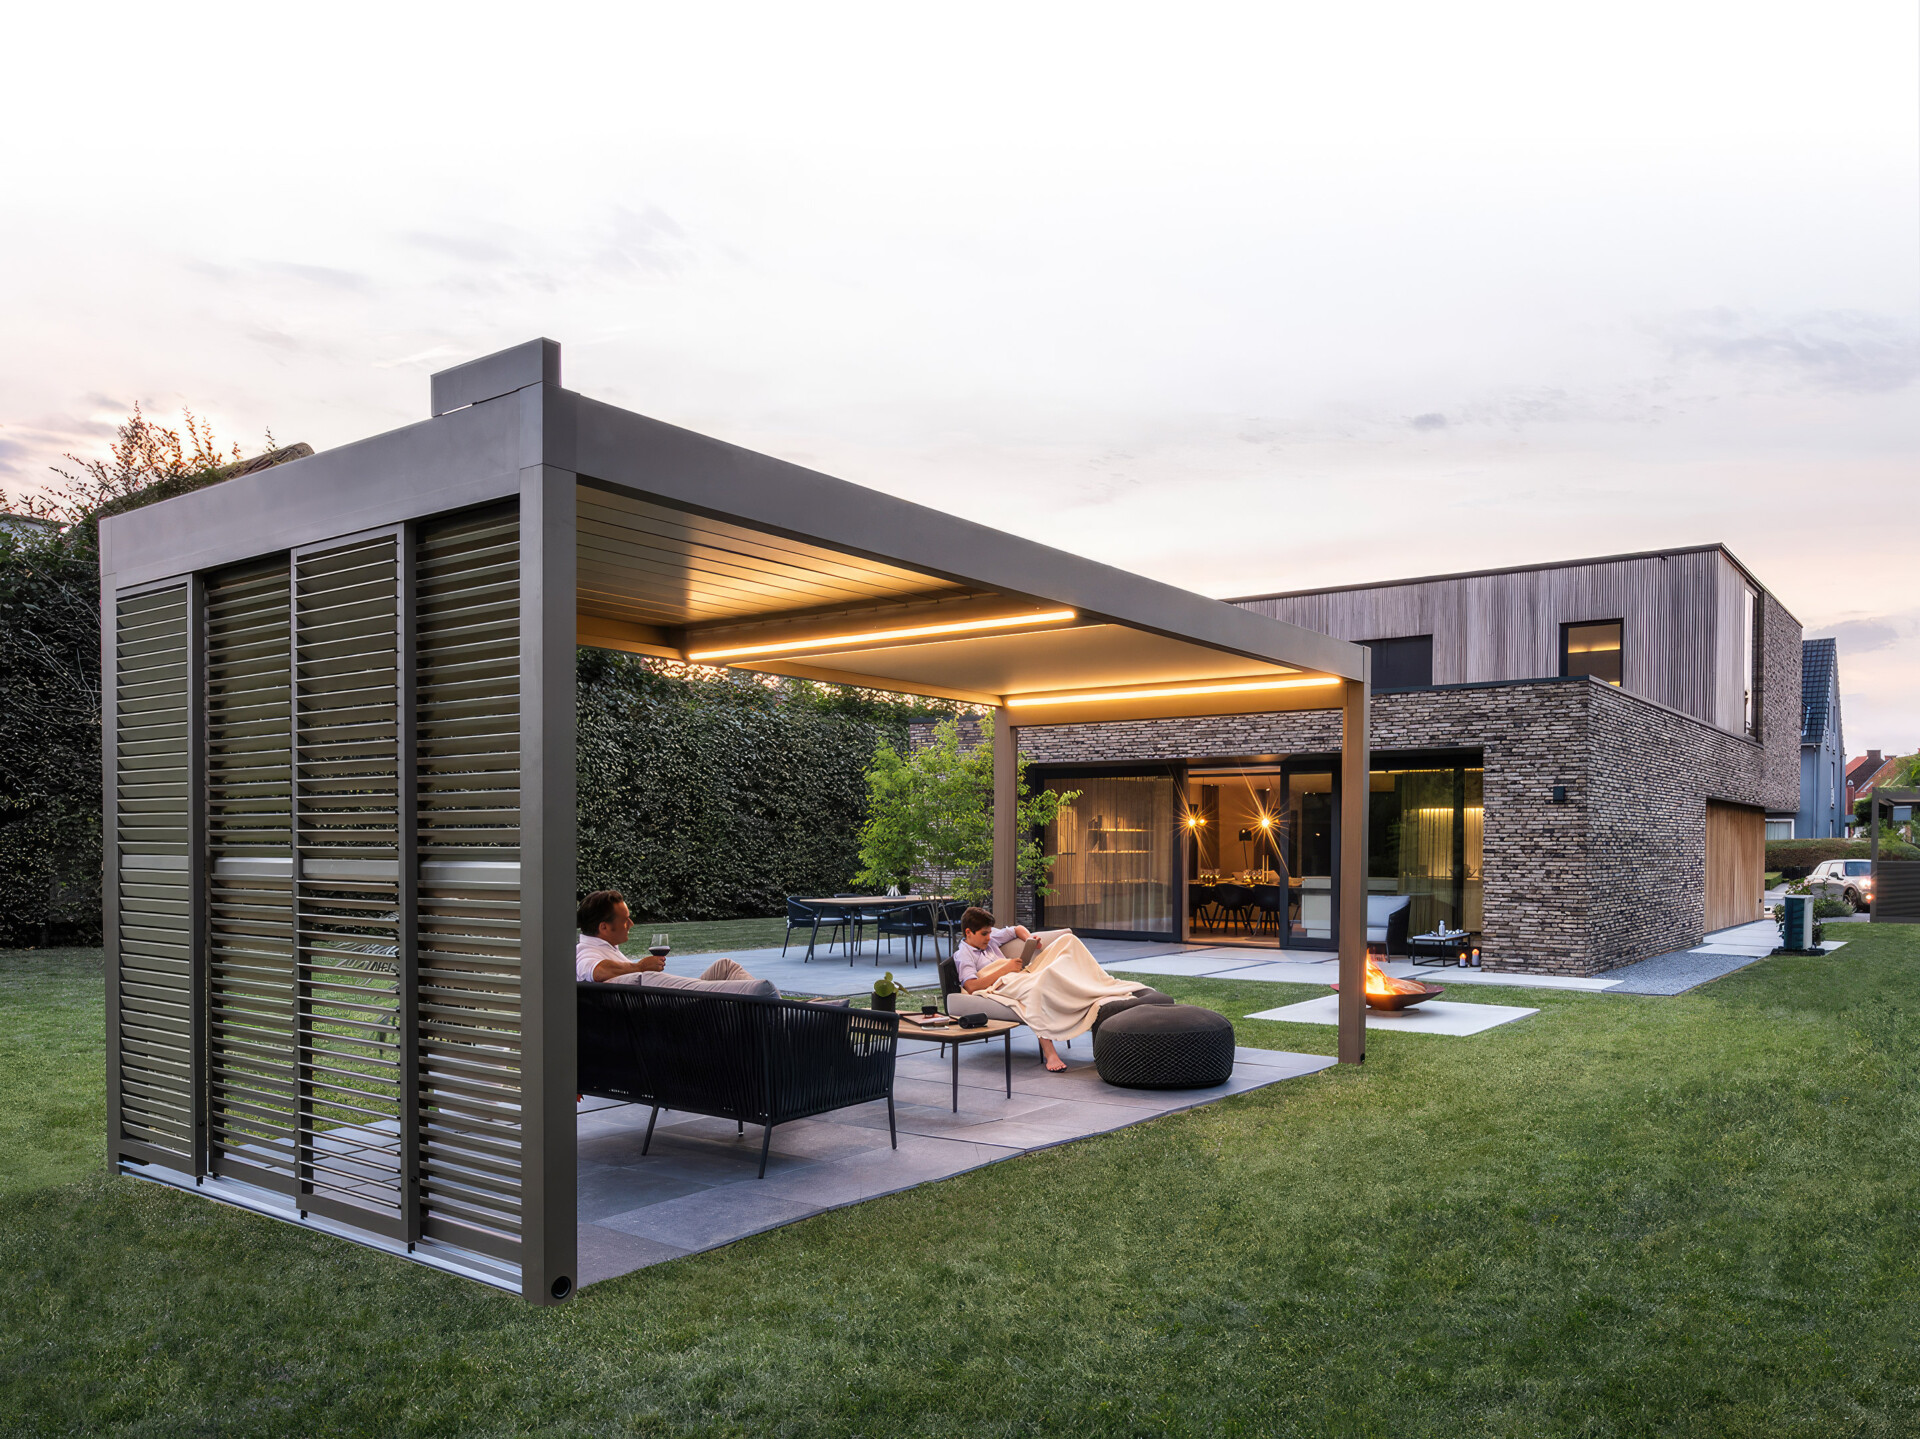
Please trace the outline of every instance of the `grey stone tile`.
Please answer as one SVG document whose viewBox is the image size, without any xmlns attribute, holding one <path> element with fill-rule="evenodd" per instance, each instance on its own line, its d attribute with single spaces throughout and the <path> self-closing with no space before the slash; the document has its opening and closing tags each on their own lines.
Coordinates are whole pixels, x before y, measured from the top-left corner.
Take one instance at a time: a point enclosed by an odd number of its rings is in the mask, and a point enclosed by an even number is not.
<svg viewBox="0 0 1920 1439">
<path fill-rule="evenodd" d="M 618 1167 L 580 1165 L 577 1171 L 577 1217 L 582 1222 L 596 1222 L 604 1217 L 682 1196 L 712 1186 L 679 1170 L 663 1168 L 642 1159 L 637 1165 Z"/>
<path fill-rule="evenodd" d="M 577 1225 L 576 1285 L 581 1287 L 632 1272 L 640 1268 L 684 1255 L 690 1250 L 610 1229 L 590 1222 Z"/>
<path fill-rule="evenodd" d="M 963 1055 L 960 1113 L 949 1110 L 951 1069 L 929 1048 L 930 1065 L 902 1062 L 895 1085 L 900 1148 L 888 1147 L 886 1105 L 876 1102 L 776 1128 L 767 1179 L 756 1180 L 761 1132 L 738 1133 L 730 1121 L 663 1113 L 648 1157 L 637 1154 L 648 1111 L 633 1105 L 581 1114 L 582 1200 L 583 1274 L 611 1274 L 741 1238 L 830 1208 L 892 1193 L 1045 1147 L 1185 1110 L 1328 1066 L 1330 1058 L 1260 1050 L 1238 1050 L 1237 1073 L 1227 1085 L 1198 1091 L 1134 1091 L 1100 1082 L 1085 1043 L 1069 1053 L 1069 1072 L 1050 1076 L 1039 1065 L 1037 1044 L 1025 1030 L 1016 1036 L 1014 1096 L 1006 1098 L 999 1054 Z"/>
<path fill-rule="evenodd" d="M 731 1242 L 763 1230 L 783 1225 L 817 1212 L 821 1206 L 774 1191 L 751 1179 L 608 1217 L 598 1222 L 604 1227 L 684 1250 L 699 1250 Z"/>
</svg>

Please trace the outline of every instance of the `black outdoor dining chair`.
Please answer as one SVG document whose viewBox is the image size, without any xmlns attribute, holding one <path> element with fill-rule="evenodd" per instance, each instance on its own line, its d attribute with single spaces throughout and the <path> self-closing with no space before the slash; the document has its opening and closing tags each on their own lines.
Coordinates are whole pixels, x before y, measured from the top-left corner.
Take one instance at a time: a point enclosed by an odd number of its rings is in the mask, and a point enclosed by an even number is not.
<svg viewBox="0 0 1920 1439">
<path fill-rule="evenodd" d="M 1254 900 L 1254 893 L 1249 887 L 1227 883 L 1216 887 L 1216 905 L 1222 916 L 1222 923 L 1228 927 L 1248 928 L 1250 924 L 1250 913 Z"/>
<path fill-rule="evenodd" d="M 917 903 L 887 910 L 879 917 L 879 934 L 887 940 L 889 955 L 893 937 L 904 938 L 911 962 L 918 967 L 921 946 L 927 938 L 936 936 L 936 924 L 932 903 Z"/>
<path fill-rule="evenodd" d="M 829 948 L 833 941 L 833 935 L 841 930 L 845 922 L 839 914 L 824 914 L 789 895 L 786 900 L 787 909 L 785 934 L 783 938 L 782 955 L 786 954 L 793 930 L 807 927 L 810 932 L 807 959 L 811 958 L 821 923 L 829 925 Z"/>
<path fill-rule="evenodd" d="M 1283 885 L 1254 885 L 1252 893 L 1258 927 L 1263 931 L 1270 926 L 1275 934 L 1279 933 L 1287 909 L 1287 895 Z"/>
<path fill-rule="evenodd" d="M 1188 887 L 1188 901 L 1189 919 L 1191 923 L 1202 924 L 1209 924 L 1209 912 L 1215 908 L 1217 900 L 1217 889 L 1215 885 L 1193 884 Z"/>
<path fill-rule="evenodd" d="M 961 925 L 966 910 L 970 907 L 966 900 L 949 899 L 940 902 L 937 922 L 940 949 L 943 955 L 950 955 L 958 946 L 962 938 Z"/>
</svg>

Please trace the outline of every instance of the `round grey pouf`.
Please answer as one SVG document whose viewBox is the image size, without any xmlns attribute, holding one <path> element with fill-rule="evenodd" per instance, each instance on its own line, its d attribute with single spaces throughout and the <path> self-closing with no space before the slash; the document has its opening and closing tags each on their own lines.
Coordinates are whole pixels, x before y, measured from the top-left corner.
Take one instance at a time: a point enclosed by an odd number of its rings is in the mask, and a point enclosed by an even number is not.
<svg viewBox="0 0 1920 1439">
<path fill-rule="evenodd" d="M 1231 1022 L 1215 1011 L 1194 1006 L 1154 1004 L 1130 1008 L 1101 1023 L 1094 1037 L 1095 1064 L 1101 1079 L 1116 1086 L 1150 1089 L 1184 1089 L 1218 1085 L 1231 1077 L 1234 1063 L 1234 1036 Z"/>
</svg>

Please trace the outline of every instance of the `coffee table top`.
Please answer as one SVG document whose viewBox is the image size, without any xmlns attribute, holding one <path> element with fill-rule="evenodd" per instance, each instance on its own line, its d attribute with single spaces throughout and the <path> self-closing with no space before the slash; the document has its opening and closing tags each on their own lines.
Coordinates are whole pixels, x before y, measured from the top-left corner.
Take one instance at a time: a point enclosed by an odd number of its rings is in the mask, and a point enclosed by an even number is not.
<svg viewBox="0 0 1920 1439">
<path fill-rule="evenodd" d="M 944 1043 L 994 1037 L 1021 1027 L 1020 1022 L 989 1018 L 984 1025 L 973 1028 L 962 1028 L 957 1024 L 928 1027 L 922 1027 L 903 1014 L 899 1028 L 900 1037 L 926 1040 Z"/>
</svg>

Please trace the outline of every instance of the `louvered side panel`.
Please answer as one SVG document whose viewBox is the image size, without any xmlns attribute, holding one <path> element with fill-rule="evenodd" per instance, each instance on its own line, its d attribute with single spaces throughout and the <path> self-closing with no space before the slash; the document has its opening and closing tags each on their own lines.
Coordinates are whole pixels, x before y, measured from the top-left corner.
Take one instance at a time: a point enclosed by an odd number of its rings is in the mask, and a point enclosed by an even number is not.
<svg viewBox="0 0 1920 1439">
<path fill-rule="evenodd" d="M 398 540 L 391 536 L 297 553 L 293 559 L 293 716 L 294 974 L 296 1177 L 303 1206 L 404 1238 L 404 1166 L 400 1129 L 402 1078 L 398 991 L 399 577 Z"/>
<path fill-rule="evenodd" d="M 212 575 L 206 583 L 205 626 L 208 923 L 208 1085 L 209 1169 L 287 1193 L 294 1188 L 295 1146 L 293 907 L 291 812 L 290 576 L 286 560 Z"/>
<path fill-rule="evenodd" d="M 194 1162 L 194 996 L 189 856 L 193 807 L 190 789 L 190 588 L 184 585 L 117 600 L 114 636 L 114 858 L 117 865 L 116 1032 L 119 1139 L 148 1147 L 192 1170 Z"/>
<path fill-rule="evenodd" d="M 421 1194 L 424 1234 L 498 1257 L 518 1259 L 521 1227 L 521 1006 L 520 1002 L 518 520 L 514 507 L 421 525 L 416 550 L 417 811 L 419 856 L 418 961 Z"/>
</svg>

